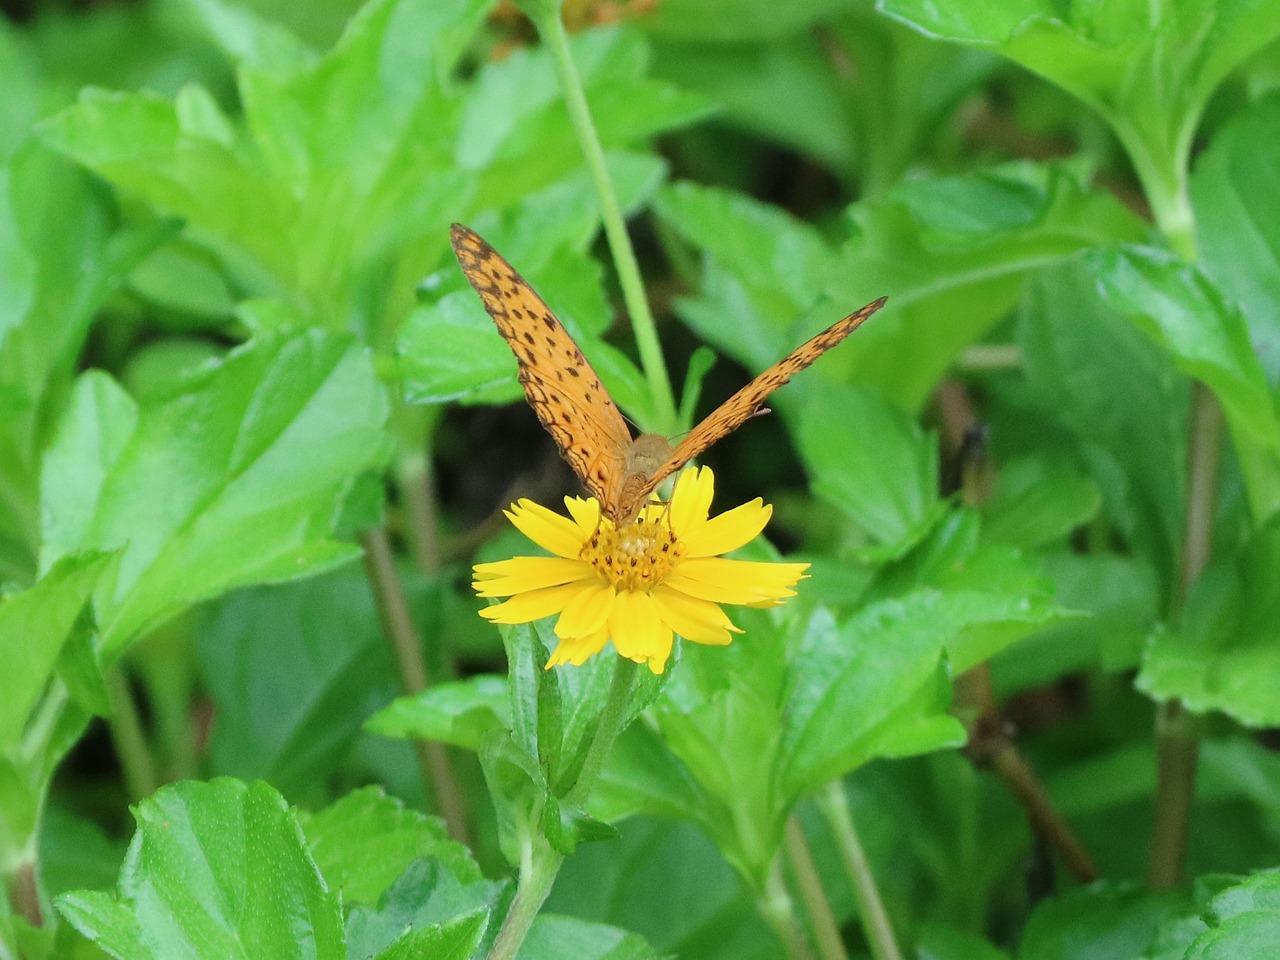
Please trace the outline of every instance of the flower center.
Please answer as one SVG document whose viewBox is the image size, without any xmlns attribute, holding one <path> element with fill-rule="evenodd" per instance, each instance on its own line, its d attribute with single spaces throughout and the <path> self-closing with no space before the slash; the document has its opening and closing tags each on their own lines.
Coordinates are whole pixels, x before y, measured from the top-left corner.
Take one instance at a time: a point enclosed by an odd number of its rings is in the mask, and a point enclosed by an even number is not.
<svg viewBox="0 0 1280 960">
<path fill-rule="evenodd" d="M 603 579 L 619 590 L 645 591 L 659 584 L 684 553 L 685 546 L 674 537 L 663 516 L 651 520 L 639 519 L 618 529 L 606 521 L 602 521 L 588 542 L 582 547 L 579 556 L 593 566 Z"/>
</svg>

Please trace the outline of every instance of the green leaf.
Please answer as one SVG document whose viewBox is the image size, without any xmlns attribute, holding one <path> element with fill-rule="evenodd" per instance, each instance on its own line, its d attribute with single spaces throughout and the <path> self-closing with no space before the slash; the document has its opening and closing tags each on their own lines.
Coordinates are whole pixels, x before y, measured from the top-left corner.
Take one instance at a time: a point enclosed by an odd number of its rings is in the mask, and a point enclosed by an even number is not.
<svg viewBox="0 0 1280 960">
<path fill-rule="evenodd" d="M 847 514 L 889 551 L 902 552 L 914 544 L 936 523 L 945 505 L 938 495 L 938 458 L 936 438 L 919 427 L 911 417 L 881 401 L 873 392 L 859 387 L 824 386 L 811 392 L 811 399 L 800 414 L 796 440 L 814 491 Z"/>
<path fill-rule="evenodd" d="M 802 0 L 779 7 L 764 0 L 722 0 L 712 8 L 702 0 L 665 0 L 646 27 L 658 34 L 692 39 L 724 41 L 748 39 L 778 39 L 804 30 L 820 20 L 855 6 L 853 0 Z"/>
<path fill-rule="evenodd" d="M 660 960 L 660 955 L 639 935 L 611 926 L 571 917 L 539 914 L 517 954 L 518 960 L 556 960 L 568 956 L 585 960 Z"/>
<path fill-rule="evenodd" d="M 936 699 L 947 627 L 936 618 L 943 596 L 936 594 L 922 594 L 872 605 L 840 626 L 822 610 L 809 621 L 797 652 L 780 747 L 781 774 L 787 790 L 795 795 L 837 778 L 877 756 L 902 752 L 885 748 L 902 732 L 894 727 L 914 721 L 921 712 L 939 721 L 916 753 L 962 744 L 966 736 L 958 722 L 945 716 L 950 692 Z"/>
<path fill-rule="evenodd" d="M 483 739 L 490 731 L 510 728 L 510 700 L 506 678 L 492 675 L 481 675 L 467 679 L 436 684 L 414 696 L 399 698 L 365 721 L 365 730 L 392 737 L 437 741 L 477 751 Z"/>
<path fill-rule="evenodd" d="M 1189 594 L 1181 627 L 1157 631 L 1147 646 L 1136 685 L 1157 700 L 1179 699 L 1195 712 L 1222 711 L 1247 726 L 1264 727 L 1280 724 L 1280 700 L 1276 695 L 1275 677 L 1280 675 L 1280 565 L 1280 518 L 1263 527 L 1237 556 L 1223 557 L 1208 568 Z"/>
<path fill-rule="evenodd" d="M 0 753 L 7 754 L 17 746 L 31 710 L 47 687 L 64 644 L 110 559 L 101 553 L 65 556 L 31 588 L 0 601 L 0 661 L 5 664 L 5 696 L 0 699 Z"/>
<path fill-rule="evenodd" d="M 1062 86 L 1098 111 L 1112 125 L 1130 153 L 1157 212 L 1157 221 L 1185 230 L 1190 228 L 1179 208 L 1190 148 L 1201 114 L 1212 93 L 1229 73 L 1280 35 L 1280 25 L 1268 0 L 1197 0 L 1154 7 L 1139 0 L 1120 0 L 1103 4 L 1076 3 L 1064 6 L 1045 0 L 983 6 L 930 4 L 924 0 L 883 0 L 882 9 L 928 33 L 949 40 L 991 48 Z"/>
<path fill-rule="evenodd" d="M 884 399 L 906 410 L 919 409 L 960 350 L 986 333 L 1020 297 L 1025 275 L 1096 243 L 1143 237 L 1146 227 L 1111 196 L 1083 185 L 1083 177 L 1067 167 L 1017 164 L 981 174 L 923 180 L 899 186 L 882 199 L 855 205 L 848 212 L 855 233 L 838 251 L 825 248 L 808 227 L 794 225 L 754 203 L 727 193 L 680 183 L 659 193 L 658 214 L 697 245 L 711 252 L 699 300 L 680 302 L 679 313 L 700 335 L 755 371 L 780 359 L 809 334 L 879 295 L 888 295 L 889 305 L 794 385 L 776 397 L 784 414 L 816 380 L 852 380 L 877 390 Z M 722 238 L 740 235 L 760 239 L 739 256 Z"/>
<path fill-rule="evenodd" d="M 507 884 L 479 879 L 460 880 L 446 865 L 434 860 L 414 860 L 386 892 L 375 909 L 360 904 L 351 910 L 347 929 L 348 957 L 382 956 L 381 951 L 402 942 L 406 929 L 420 931 L 441 927 L 448 928 L 460 920 L 470 918 L 468 928 L 478 917 L 477 938 L 484 931 L 490 912 L 504 894 Z M 425 956 L 455 957 L 450 953 L 430 953 Z M 472 955 L 469 950 L 456 955 L 461 960 Z"/>
<path fill-rule="evenodd" d="M 0 580 L 30 585 L 37 576 L 37 552 L 40 541 L 40 454 L 79 365 L 81 349 L 92 317 L 134 264 L 171 233 L 171 224 L 144 223 L 124 230 L 115 228 L 109 197 L 76 167 L 37 145 L 28 143 L 0 166 L 0 340 L 0 464 L 4 464 L 5 482 L 0 485 Z"/>
<path fill-rule="evenodd" d="M 466 960 L 473 955 L 480 943 L 488 918 L 487 911 L 477 912 L 425 927 L 410 928 L 396 941 L 376 954 L 375 960 Z"/>
<path fill-rule="evenodd" d="M 1248 329 L 1248 337 L 1273 389 L 1280 384 L 1280 278 L 1273 267 L 1280 255 L 1280 143 L 1273 134 L 1280 122 L 1280 95 L 1263 98 L 1241 111 L 1228 126 L 1215 135 L 1208 149 L 1199 157 L 1190 184 L 1197 225 L 1197 241 L 1201 267 L 1214 285 L 1237 305 Z"/>
<path fill-rule="evenodd" d="M 1185 911 L 1181 893 L 1149 893 L 1129 885 L 1095 884 L 1043 902 L 1032 915 L 1024 932 L 1018 956 L 1020 960 L 1090 960 L 1095 957 L 1138 957 L 1151 942 L 1162 924 Z"/>
<path fill-rule="evenodd" d="M 339 896 L 329 892 L 303 844 L 301 834 L 283 799 L 267 785 L 220 779 L 206 783 L 187 782 L 165 787 L 135 808 L 138 826 L 114 893 L 83 891 L 58 897 L 57 908 L 77 929 L 119 960 L 167 960 L 179 956 L 195 958 L 304 958 L 346 960 Z"/>
<path fill-rule="evenodd" d="M 449 838 L 442 821 L 406 807 L 399 799 L 386 796 L 381 787 L 370 786 L 356 790 L 316 814 L 299 813 L 298 820 L 308 840 L 308 849 L 329 886 L 342 891 L 344 904 L 375 905 L 414 859 L 432 859 L 451 872 L 460 883 L 472 883 L 483 879 L 467 848 Z"/>
<path fill-rule="evenodd" d="M 200 670 L 218 715 L 209 747 L 211 768 L 218 774 L 267 779 L 288 795 L 295 796 L 332 774 L 359 735 L 362 720 L 398 693 L 399 684 L 384 641 L 367 580 L 359 569 L 345 569 L 301 582 L 239 591 L 202 610 L 193 630 Z"/>
<path fill-rule="evenodd" d="M 1240 314 L 1223 302 L 1221 295 L 1199 270 L 1171 254 L 1156 249 L 1129 246 L 1090 252 L 1084 262 L 1097 275 L 1099 288 L 1111 307 L 1136 319 L 1174 359 L 1180 369 L 1213 389 L 1223 407 L 1241 462 L 1255 515 L 1264 520 L 1280 506 L 1280 420 L 1261 366 Z"/>
<path fill-rule="evenodd" d="M 1025 401 L 1052 423 L 1060 424 L 1101 490 L 1107 518 L 1135 552 L 1153 562 L 1167 591 L 1174 575 L 1182 539 L 1186 430 L 1189 388 L 1168 355 L 1119 313 L 1098 300 L 1096 276 L 1077 261 L 1038 276 L 1029 287 L 1017 330 L 1025 361 Z"/>
<path fill-rule="evenodd" d="M 81 472 L 60 480 L 45 491 L 46 517 L 80 516 L 82 503 L 93 503 L 93 512 L 72 531 L 53 526 L 43 561 L 48 565 L 70 550 L 123 549 L 118 578 L 97 596 L 103 656 L 111 660 L 140 633 L 191 604 L 242 585 L 298 578 L 351 559 L 355 548 L 329 539 L 336 512 L 354 478 L 382 463 L 387 400 L 367 354 L 355 348 L 348 337 L 315 331 L 259 338 L 188 380 L 180 392 L 140 408 L 136 427 L 104 476 Z M 74 405 L 60 428 L 63 439 L 87 435 L 84 421 L 97 415 L 91 404 Z M 119 396 L 111 391 L 91 390 L 92 380 L 83 389 L 90 399 Z"/>
<path fill-rule="evenodd" d="M 856 183 L 863 196 L 878 196 L 939 145 L 953 153 L 956 128 L 951 116 L 961 98 L 988 75 L 1000 61 L 988 53 L 935 41 L 877 13 L 870 4 L 846 2 L 816 28 L 782 33 L 793 14 L 806 9 L 806 4 L 788 4 L 785 10 L 770 9 L 762 20 L 765 36 L 756 36 L 745 20 L 727 14 L 690 19 L 690 29 L 669 32 L 662 27 L 671 5 L 661 5 L 646 25 L 657 35 L 657 69 L 685 89 L 700 91 L 723 106 L 722 119 L 749 132 L 783 144 L 818 160 L 846 182 Z M 708 174 L 719 177 L 726 160 L 717 153 Z M 761 14 L 769 5 L 751 1 Z M 686 174 L 700 180 L 701 170 Z"/>
<path fill-rule="evenodd" d="M 1071 465 L 1049 455 L 1039 453 L 1001 464 L 990 501 L 984 506 L 983 535 L 989 541 L 1029 549 L 1043 546 L 1062 539 L 1094 517 L 1101 505 L 1100 491 L 1090 477 Z"/>
<path fill-rule="evenodd" d="M 1239 960 L 1266 955 L 1280 936 L 1280 870 L 1261 871 L 1218 893 L 1209 903 L 1203 916 L 1210 927 L 1193 941 L 1185 955 L 1185 960 Z"/>
</svg>

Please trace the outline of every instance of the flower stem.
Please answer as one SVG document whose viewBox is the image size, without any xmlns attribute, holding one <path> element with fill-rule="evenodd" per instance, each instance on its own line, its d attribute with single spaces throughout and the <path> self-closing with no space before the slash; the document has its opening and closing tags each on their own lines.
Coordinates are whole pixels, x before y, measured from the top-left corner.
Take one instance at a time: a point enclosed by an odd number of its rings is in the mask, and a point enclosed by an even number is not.
<svg viewBox="0 0 1280 960">
<path fill-rule="evenodd" d="M 608 698 L 603 708 L 595 734 L 577 778 L 564 797 L 566 804 L 579 805 L 585 802 L 596 782 L 618 736 L 628 723 L 633 689 L 636 681 L 638 666 L 635 662 L 617 655 Z"/>
<path fill-rule="evenodd" d="M 635 255 L 608 170 L 603 150 L 571 51 L 557 4 L 547 4 L 544 8 L 530 12 L 535 24 L 552 57 L 571 120 L 597 191 L 603 223 L 651 395 L 656 423 L 647 426 L 658 432 L 673 433 L 677 427 L 677 411 L 670 379 Z"/>
<path fill-rule="evenodd" d="M 385 634 L 391 644 L 404 689 L 410 694 L 421 692 L 428 684 L 422 657 L 422 646 L 409 612 L 402 585 L 395 567 L 391 546 L 385 530 L 375 528 L 363 532 L 360 538 L 364 550 L 366 574 L 374 590 L 375 599 Z M 462 843 L 468 843 L 465 805 L 444 744 L 433 742 L 417 742 L 416 749 L 427 796 L 434 797 L 452 838 Z"/>
<path fill-rule="evenodd" d="M 821 960 L 848 960 L 848 954 L 812 858 L 806 836 L 797 816 L 793 813 L 787 820 L 784 841 L 788 860 L 792 868 L 811 926 Z"/>
<path fill-rule="evenodd" d="M 836 836 L 837 844 L 853 887 L 865 934 L 874 960 L 902 960 L 902 956 L 868 861 L 855 828 L 842 781 L 832 781 L 817 799 L 819 806 Z"/>
<path fill-rule="evenodd" d="M 526 836 L 522 841 L 520 870 L 516 893 L 487 960 L 514 960 L 553 884 L 564 858 L 547 847 L 534 848 L 532 837 Z"/>
</svg>

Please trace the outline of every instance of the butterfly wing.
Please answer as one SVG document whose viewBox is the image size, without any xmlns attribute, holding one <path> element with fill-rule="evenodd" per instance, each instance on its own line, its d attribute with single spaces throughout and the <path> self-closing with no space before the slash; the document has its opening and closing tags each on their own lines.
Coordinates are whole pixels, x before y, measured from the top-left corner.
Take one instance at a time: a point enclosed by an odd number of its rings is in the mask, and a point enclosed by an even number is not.
<svg viewBox="0 0 1280 960">
<path fill-rule="evenodd" d="M 671 455 L 648 479 L 643 488 L 629 487 L 627 500 L 631 501 L 633 488 L 638 496 L 637 505 L 665 478 L 763 410 L 763 403 L 771 393 L 788 382 L 792 376 L 808 367 L 825 352 L 838 344 L 885 304 L 887 298 L 881 297 L 831 326 L 803 344 L 786 357 L 766 370 L 737 392 L 703 420 L 677 444 Z M 633 506 L 628 502 L 620 505 L 620 512 L 625 513 Z"/>
<path fill-rule="evenodd" d="M 596 497 L 607 514 L 612 515 L 626 471 L 631 434 L 622 415 L 580 349 L 543 300 L 502 256 L 472 230 L 455 222 L 451 229 L 451 243 L 459 264 L 519 362 L 519 379 L 527 400 L 589 492 Z"/>
</svg>

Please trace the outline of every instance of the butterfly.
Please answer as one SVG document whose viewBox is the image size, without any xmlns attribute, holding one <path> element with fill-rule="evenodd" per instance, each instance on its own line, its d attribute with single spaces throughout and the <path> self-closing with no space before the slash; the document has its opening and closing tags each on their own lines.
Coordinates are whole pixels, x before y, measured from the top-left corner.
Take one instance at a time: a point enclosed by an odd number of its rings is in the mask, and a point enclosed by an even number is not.
<svg viewBox="0 0 1280 960">
<path fill-rule="evenodd" d="M 468 227 L 455 223 L 451 229 L 452 246 L 459 265 L 519 361 L 519 379 L 528 401 L 587 490 L 598 500 L 603 514 L 619 527 L 633 521 L 657 484 L 754 416 L 769 412 L 763 405 L 768 396 L 838 343 L 886 303 L 886 297 L 879 298 L 824 330 L 755 378 L 688 432 L 675 446 L 659 434 L 642 434 L 634 439 L 625 419 L 573 339 L 538 294 L 494 248 Z"/>
</svg>

